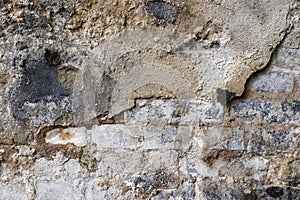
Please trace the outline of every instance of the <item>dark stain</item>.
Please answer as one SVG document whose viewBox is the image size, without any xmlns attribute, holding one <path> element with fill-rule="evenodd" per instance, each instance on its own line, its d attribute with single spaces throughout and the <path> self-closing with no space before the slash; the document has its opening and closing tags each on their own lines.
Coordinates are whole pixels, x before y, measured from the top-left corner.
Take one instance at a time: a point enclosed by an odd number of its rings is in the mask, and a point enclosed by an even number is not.
<svg viewBox="0 0 300 200">
<path fill-rule="evenodd" d="M 215 183 L 206 183 L 209 185 L 205 185 L 202 190 L 203 192 L 203 199 L 208 200 L 243 200 L 245 199 L 244 196 L 240 190 L 238 189 L 215 185 Z M 252 199 L 250 200 L 254 200 L 256 199 Z M 204 181 L 207 182 L 209 181 Z"/>
<path fill-rule="evenodd" d="M 48 64 L 42 61 L 29 61 L 24 63 L 24 72 L 20 86 L 15 93 L 14 98 L 12 102 L 12 109 L 14 117 L 20 119 L 26 119 L 27 115 L 24 110 L 23 106 L 25 102 L 32 102 L 34 103 L 43 100 L 47 102 L 59 100 L 66 96 L 70 96 L 70 92 L 60 85 L 57 79 L 57 67 Z"/>
<path fill-rule="evenodd" d="M 177 15 L 179 11 L 179 7 L 171 3 L 160 0 L 156 0 L 158 1 L 151 1 L 147 3 L 145 9 L 145 13 L 152 15 L 157 19 L 157 24 L 160 25 L 162 24 L 163 25 L 170 23 L 174 23 L 176 20 Z"/>
<path fill-rule="evenodd" d="M 244 195 L 243 199 L 246 200 L 257 200 L 258 198 L 256 194 L 254 193 L 256 192 L 252 192 L 248 194 L 244 194 Z"/>
<path fill-rule="evenodd" d="M 28 49 L 29 48 L 27 44 L 24 42 L 20 42 L 19 40 L 16 44 L 17 50 L 21 51 L 25 49 Z"/>
<path fill-rule="evenodd" d="M 266 191 L 268 195 L 274 198 L 277 198 L 283 196 L 284 192 L 283 188 L 275 186 L 274 186 L 267 188 Z"/>
<path fill-rule="evenodd" d="M 169 174 L 163 171 L 160 170 L 156 172 L 154 176 L 154 180 L 156 184 L 166 185 L 170 181 L 169 178 Z"/>
<path fill-rule="evenodd" d="M 299 200 L 300 194 L 300 190 L 298 187 L 282 186 L 264 186 L 255 189 L 255 192 L 258 198 L 256 199 L 267 199 L 294 200 Z"/>
<path fill-rule="evenodd" d="M 45 16 L 41 15 L 40 13 L 35 10 L 37 12 L 32 12 L 28 10 L 23 10 L 20 15 L 21 19 L 22 20 L 14 20 L 12 21 L 14 30 L 18 33 L 27 35 L 25 34 L 31 33 L 38 30 L 47 30 L 49 22 L 48 21 Z"/>
<path fill-rule="evenodd" d="M 102 76 L 102 83 L 101 87 L 103 88 L 103 91 L 98 94 L 97 93 L 97 97 L 96 101 L 98 102 L 96 105 L 96 109 L 98 113 L 102 114 L 108 111 L 110 106 L 111 96 L 112 98 L 112 93 L 116 83 L 116 79 L 115 81 L 109 74 L 105 73 Z"/>
<path fill-rule="evenodd" d="M 224 89 L 217 88 L 217 92 L 218 96 L 217 97 L 217 101 L 221 103 L 223 105 L 225 105 L 231 100 L 235 97 L 236 97 L 236 93 L 235 92 L 231 92 L 227 90 L 222 90 Z"/>
<path fill-rule="evenodd" d="M 45 51 L 44 57 L 48 64 L 52 65 L 56 65 L 60 64 L 61 61 L 59 53 L 56 51 L 51 50 L 47 49 Z"/>
<path fill-rule="evenodd" d="M 141 196 L 147 197 L 145 196 L 147 196 L 157 189 L 168 188 L 169 184 L 172 184 L 174 180 L 173 179 L 170 174 L 166 172 L 161 169 L 158 170 L 154 172 L 144 172 L 133 178 L 133 180 L 135 191 L 139 192 Z"/>
<path fill-rule="evenodd" d="M 242 151 L 237 150 L 223 149 L 213 149 L 204 156 L 203 155 L 202 159 L 207 165 L 211 167 L 215 162 L 216 160 L 221 159 L 229 163 L 233 160 L 242 156 L 243 156 L 244 152 Z"/>
<path fill-rule="evenodd" d="M 213 41 L 210 45 L 209 47 L 212 48 L 219 48 L 220 46 L 220 42 L 218 41 Z"/>
</svg>

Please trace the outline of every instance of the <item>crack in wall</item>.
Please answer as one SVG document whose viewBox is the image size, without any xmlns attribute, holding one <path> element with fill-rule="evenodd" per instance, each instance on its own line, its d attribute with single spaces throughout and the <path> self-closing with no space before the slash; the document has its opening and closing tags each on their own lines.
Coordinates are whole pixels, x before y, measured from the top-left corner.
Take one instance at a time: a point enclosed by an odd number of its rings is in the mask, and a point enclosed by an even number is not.
<svg viewBox="0 0 300 200">
<path fill-rule="evenodd" d="M 249 88 L 250 82 L 252 79 L 262 73 L 263 73 L 270 68 L 276 58 L 278 51 L 284 42 L 286 38 L 290 33 L 293 29 L 293 25 L 289 25 L 289 26 L 283 33 L 282 39 L 280 40 L 276 46 L 272 49 L 270 57 L 268 61 L 264 67 L 252 73 L 248 78 L 245 83 L 244 89 L 242 94 L 239 96 L 235 96 L 228 101 L 227 100 L 227 105 L 229 105 L 229 108 L 232 103 L 233 102 L 237 100 L 246 98 L 247 94 L 247 88 Z"/>
</svg>

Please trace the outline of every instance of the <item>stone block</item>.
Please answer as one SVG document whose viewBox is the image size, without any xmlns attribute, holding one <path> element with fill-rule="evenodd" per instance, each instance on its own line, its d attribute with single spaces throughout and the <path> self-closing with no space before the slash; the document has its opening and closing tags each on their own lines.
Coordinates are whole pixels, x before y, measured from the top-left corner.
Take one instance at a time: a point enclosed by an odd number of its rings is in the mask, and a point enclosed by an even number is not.
<svg viewBox="0 0 300 200">
<path fill-rule="evenodd" d="M 299 48 L 294 48 L 284 47 L 279 49 L 276 62 L 276 66 L 282 68 L 298 70 L 300 69 L 300 59 L 299 54 L 300 56 L 300 52 Z"/>
<path fill-rule="evenodd" d="M 236 128 L 232 130 L 230 135 L 230 137 L 226 139 L 226 144 L 224 145 L 227 149 L 234 150 L 243 150 L 245 149 L 244 140 L 244 134 L 245 134 L 243 129 L 241 128 Z"/>
<path fill-rule="evenodd" d="M 224 108 L 221 103 L 220 103 L 216 101 L 209 101 L 191 100 L 185 103 L 185 113 L 182 115 L 181 120 L 182 123 L 196 123 L 200 122 L 207 123 L 222 123 L 223 120 Z"/>
<path fill-rule="evenodd" d="M 184 185 L 177 189 L 173 190 L 168 190 L 161 192 L 163 193 L 158 194 L 151 199 L 155 200 L 172 199 L 179 199 L 190 200 L 194 200 L 195 198 L 195 185 L 191 183 Z"/>
<path fill-rule="evenodd" d="M 54 157 L 52 157 L 52 161 L 44 158 L 37 159 L 33 168 L 33 172 L 32 172 L 34 176 L 40 178 L 38 179 L 42 181 L 45 180 L 49 180 L 49 178 L 58 177 L 63 177 L 63 179 L 74 179 L 72 180 L 78 179 L 84 177 L 87 173 L 87 169 L 80 165 L 82 164 L 77 160 L 66 158 L 63 154 L 59 153 Z M 60 164 L 63 163 L 65 164 Z"/>
<path fill-rule="evenodd" d="M 149 126 L 127 125 L 109 125 L 95 126 L 90 130 L 87 131 L 87 134 L 90 135 L 92 145 L 95 144 L 98 149 L 112 148 L 115 149 L 180 149 L 187 149 L 190 143 L 192 128 L 188 126 L 180 126 L 177 128 L 174 126 L 165 125 L 167 126 Z"/>
<path fill-rule="evenodd" d="M 75 200 L 80 198 L 76 197 L 75 192 L 72 186 L 69 182 L 57 181 L 38 181 L 36 186 L 37 198 L 39 200 L 51 200 L 55 199 L 68 200 Z"/>
<path fill-rule="evenodd" d="M 148 99 L 150 100 L 144 99 L 146 100 L 136 100 L 136 107 L 130 111 L 126 113 L 126 118 L 125 120 L 131 123 L 142 123 L 155 122 L 166 123 L 170 123 L 174 120 L 174 114 L 179 105 L 179 101 L 175 99 Z"/>
<path fill-rule="evenodd" d="M 221 127 L 214 126 L 206 129 L 205 130 L 203 135 L 201 138 L 201 148 L 205 151 L 211 150 L 214 149 L 220 149 L 239 150 L 243 150 L 245 149 L 244 140 L 244 130 L 241 128 Z"/>
<path fill-rule="evenodd" d="M 29 200 L 29 199 L 25 194 L 25 193 L 14 186 L 3 184 L 5 183 L 0 182 L 0 200 L 18 200 L 22 199 L 23 200 Z"/>
<path fill-rule="evenodd" d="M 266 186 L 258 187 L 255 191 L 255 192 L 257 199 L 264 199 L 268 200 L 279 199 L 291 199 L 296 200 L 300 199 L 300 189 L 298 188 L 286 186 L 275 186 L 269 185 L 271 186 Z"/>
<path fill-rule="evenodd" d="M 255 129 L 253 130 L 249 130 L 249 133 L 245 135 L 249 137 L 250 137 L 248 141 L 247 147 L 247 151 L 250 152 L 266 153 L 266 154 L 278 152 L 293 152 L 297 150 L 299 141 L 299 130 L 297 129 L 289 129 L 291 130 L 281 129 L 277 130 L 271 129 Z"/>
<path fill-rule="evenodd" d="M 126 121 L 129 123 L 170 123 L 193 124 L 201 122 L 206 123 L 222 123 L 223 120 L 224 108 L 220 102 L 214 101 L 204 101 L 192 99 L 183 99 L 179 100 L 173 99 L 168 99 L 164 100 L 158 99 L 154 100 L 137 100 L 136 107 L 130 111 L 126 113 Z"/>
<path fill-rule="evenodd" d="M 281 101 L 254 100 L 243 100 L 236 103 L 232 106 L 232 114 L 235 118 L 243 123 L 255 123 L 276 124 L 291 124 L 298 125 L 300 118 L 300 101 L 295 100 Z"/>
<path fill-rule="evenodd" d="M 105 178 L 91 178 L 86 184 L 85 195 L 85 199 L 88 200 L 94 200 L 99 199 L 103 200 L 108 199 L 116 199 L 116 194 L 118 194 L 115 188 L 108 186 L 105 183 L 107 182 Z"/>
<path fill-rule="evenodd" d="M 122 178 L 122 177 L 126 177 L 130 174 L 133 174 L 139 171 L 143 171 L 151 169 L 152 170 L 157 170 L 163 168 L 171 168 L 169 167 L 175 168 L 178 160 L 178 153 L 174 150 L 166 150 L 160 151 L 156 150 L 150 151 L 143 151 L 135 150 L 137 151 L 127 150 L 123 150 L 113 149 L 111 150 L 99 151 L 94 154 L 97 160 L 99 160 L 98 164 L 99 168 L 97 174 L 108 177 L 117 175 Z"/>
<path fill-rule="evenodd" d="M 293 88 L 294 78 L 293 80 L 293 75 L 287 73 L 271 72 L 270 73 L 264 74 L 260 74 L 253 79 L 250 84 L 250 89 L 259 92 L 277 92 L 281 93 L 285 92 L 287 93 L 292 92 Z"/>
<path fill-rule="evenodd" d="M 76 128 L 68 128 L 64 129 L 60 128 L 54 129 L 46 133 L 45 141 L 46 143 L 55 144 L 60 144 L 65 145 L 69 143 L 71 143 L 77 146 L 82 147 L 86 145 L 87 143 L 87 139 L 86 128 L 84 127 L 80 127 Z"/>
</svg>

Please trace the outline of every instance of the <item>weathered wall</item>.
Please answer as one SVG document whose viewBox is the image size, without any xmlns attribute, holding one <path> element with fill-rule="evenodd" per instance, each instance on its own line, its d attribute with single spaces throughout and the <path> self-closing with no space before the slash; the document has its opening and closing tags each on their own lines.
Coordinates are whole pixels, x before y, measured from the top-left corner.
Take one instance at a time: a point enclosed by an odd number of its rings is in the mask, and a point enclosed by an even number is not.
<svg viewBox="0 0 300 200">
<path fill-rule="evenodd" d="M 51 199 L 154 199 L 300 199 L 300 154 L 299 150 L 300 122 L 300 31 L 299 23 L 300 3 L 295 0 L 232 0 L 189 0 L 185 1 L 169 0 L 152 0 L 148 1 L 130 0 L 99 1 L 91 0 L 44 1 L 40 0 L 1 0 L 0 8 L 0 199 L 39 199 L 44 200 Z"/>
</svg>

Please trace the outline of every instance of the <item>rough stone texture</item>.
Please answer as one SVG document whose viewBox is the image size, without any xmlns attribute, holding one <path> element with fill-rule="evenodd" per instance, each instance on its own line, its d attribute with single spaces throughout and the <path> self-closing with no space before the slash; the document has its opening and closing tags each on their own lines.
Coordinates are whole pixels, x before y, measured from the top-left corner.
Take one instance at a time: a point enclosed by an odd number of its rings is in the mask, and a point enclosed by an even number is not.
<svg viewBox="0 0 300 200">
<path fill-rule="evenodd" d="M 41 0 L 0 0 L 0 200 L 21 199 L 27 200 L 38 199 L 92 200 L 99 199 L 147 199 L 156 200 L 169 199 L 200 200 L 231 199 L 300 199 L 300 155 L 299 151 L 300 93 L 299 63 L 300 35 L 300 2 L 296 0 L 237 0 L 231 1 L 209 0 L 149 0 L 145 1 L 131 0 L 104 1 L 88 0 L 45 1 Z"/>
<path fill-rule="evenodd" d="M 290 124 L 297 125 L 299 121 L 300 117 L 300 101 L 296 100 L 292 100 L 280 102 L 279 101 L 259 100 L 244 100 L 246 101 L 241 101 L 233 106 L 233 115 L 236 120 L 242 120 L 247 122 L 245 123 L 253 123 L 262 124 L 260 123 L 270 124 L 274 123 L 281 124 Z"/>
<path fill-rule="evenodd" d="M 259 92 L 284 92 L 288 93 L 292 92 L 294 82 L 293 77 L 291 74 L 283 73 L 279 73 L 274 72 L 267 74 L 263 74 L 255 78 L 257 79 L 250 84 L 250 88 Z"/>
</svg>

